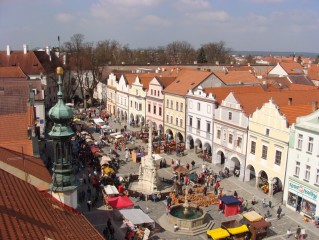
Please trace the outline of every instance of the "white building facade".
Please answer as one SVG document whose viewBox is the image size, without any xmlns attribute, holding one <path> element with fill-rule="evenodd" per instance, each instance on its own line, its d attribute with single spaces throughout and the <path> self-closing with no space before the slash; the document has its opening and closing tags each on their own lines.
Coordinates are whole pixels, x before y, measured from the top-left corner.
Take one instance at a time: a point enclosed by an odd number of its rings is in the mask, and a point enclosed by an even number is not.
<svg viewBox="0 0 319 240">
<path fill-rule="evenodd" d="M 289 145 L 288 159 L 286 177 L 286 184 L 284 190 L 283 202 L 285 203 L 287 207 L 311 218 L 319 216 L 319 119 L 319 112 L 318 110 L 304 117 L 298 117 L 296 123 L 292 128 Z"/>
</svg>

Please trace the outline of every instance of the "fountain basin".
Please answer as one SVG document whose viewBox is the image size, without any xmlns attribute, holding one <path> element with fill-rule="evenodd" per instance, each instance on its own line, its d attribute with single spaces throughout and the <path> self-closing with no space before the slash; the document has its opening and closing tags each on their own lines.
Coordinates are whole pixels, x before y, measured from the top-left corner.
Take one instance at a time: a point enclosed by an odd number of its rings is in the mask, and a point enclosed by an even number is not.
<svg viewBox="0 0 319 240">
<path fill-rule="evenodd" d="M 186 217 L 184 214 L 184 208 L 183 204 L 181 204 L 177 205 L 171 206 L 171 210 L 167 217 L 168 222 L 172 224 L 172 225 L 177 224 L 178 227 L 179 225 L 179 228 L 190 229 L 200 226 L 206 223 L 208 220 L 206 216 L 208 214 L 203 209 L 199 208 L 198 209 L 195 207 L 190 205 L 188 208 L 188 214 Z"/>
</svg>

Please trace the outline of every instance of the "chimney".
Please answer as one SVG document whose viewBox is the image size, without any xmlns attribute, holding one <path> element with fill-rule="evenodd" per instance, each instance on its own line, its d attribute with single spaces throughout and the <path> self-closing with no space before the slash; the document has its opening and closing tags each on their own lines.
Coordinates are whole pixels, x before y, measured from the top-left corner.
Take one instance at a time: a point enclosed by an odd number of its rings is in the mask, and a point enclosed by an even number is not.
<svg viewBox="0 0 319 240">
<path fill-rule="evenodd" d="M 27 54 L 28 48 L 29 47 L 25 44 L 23 44 L 23 50 L 24 54 Z"/>
<path fill-rule="evenodd" d="M 312 109 L 314 113 L 318 108 L 318 104 L 317 106 L 318 102 L 316 101 L 312 101 Z"/>
<path fill-rule="evenodd" d="M 288 105 L 292 105 L 292 98 L 288 98 Z"/>
<path fill-rule="evenodd" d="M 7 56 L 10 56 L 11 50 L 10 51 L 10 47 L 11 46 L 7 45 Z"/>
<path fill-rule="evenodd" d="M 46 46 L 46 54 L 49 55 L 50 55 L 50 50 L 49 46 Z"/>
</svg>

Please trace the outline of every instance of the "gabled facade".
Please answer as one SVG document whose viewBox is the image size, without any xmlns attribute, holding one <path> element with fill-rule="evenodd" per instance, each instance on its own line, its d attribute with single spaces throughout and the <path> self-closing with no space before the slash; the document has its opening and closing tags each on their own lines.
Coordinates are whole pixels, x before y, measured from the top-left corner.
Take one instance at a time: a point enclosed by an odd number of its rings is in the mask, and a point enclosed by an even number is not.
<svg viewBox="0 0 319 240">
<path fill-rule="evenodd" d="M 146 96 L 149 83 L 150 79 L 152 78 L 142 77 L 136 76 L 135 80 L 132 84 L 131 88 L 129 90 L 129 118 L 130 124 L 132 124 L 136 126 L 144 126 L 146 122 L 145 120 L 146 114 Z"/>
<path fill-rule="evenodd" d="M 269 71 L 269 75 L 273 75 L 281 77 L 283 77 L 291 75 L 304 75 L 304 71 L 302 65 L 296 62 L 292 61 L 290 62 L 279 62 L 274 68 Z"/>
<path fill-rule="evenodd" d="M 308 115 L 302 117 L 298 117 L 295 125 L 292 126 L 292 130 L 290 135 L 288 159 L 286 177 L 286 182 L 284 192 L 283 200 L 287 207 L 299 212 L 302 214 L 312 218 L 319 215 L 319 138 L 319 110 L 316 111 Z"/>
<path fill-rule="evenodd" d="M 290 130 L 286 117 L 282 115 L 279 108 L 271 98 L 269 102 L 265 103 L 261 108 L 256 110 L 249 119 L 248 140 L 247 156 L 246 161 L 245 180 L 247 181 L 254 177 L 256 178 L 256 186 L 266 193 L 273 194 L 273 188 L 277 191 L 283 190 L 285 182 L 285 175 L 287 160 L 288 146 Z"/>
<path fill-rule="evenodd" d="M 113 115 L 117 114 L 116 113 L 116 101 L 117 85 L 118 85 L 117 81 L 117 77 L 115 74 L 111 73 L 108 78 L 107 85 L 107 91 L 106 98 L 107 96 L 106 103 L 106 108 L 109 113 Z"/>
<path fill-rule="evenodd" d="M 195 153 L 203 153 L 207 154 L 209 158 L 211 158 L 213 149 L 212 145 L 213 137 L 213 118 L 216 106 L 216 100 L 212 93 L 206 93 L 204 89 L 200 86 L 194 91 L 191 90 L 187 93 L 186 98 L 186 103 L 187 107 L 186 112 L 186 149 L 194 149 Z"/>
<path fill-rule="evenodd" d="M 199 85 L 203 88 L 208 87 L 219 86 L 224 85 L 210 72 L 189 70 L 184 68 L 179 74 L 174 82 L 169 85 L 164 91 L 164 102 L 165 106 L 164 115 L 164 131 L 169 139 L 173 139 L 177 142 L 185 142 L 186 132 L 186 95 L 189 90 L 196 90 Z"/>
<path fill-rule="evenodd" d="M 216 110 L 215 109 L 214 119 L 213 158 L 215 164 L 225 164 L 225 166 L 229 168 L 232 173 L 235 169 L 240 171 L 239 179 L 243 182 L 246 163 L 246 152 L 248 124 L 248 117 L 245 113 L 240 103 L 236 98 L 236 93 L 235 95 L 232 91 L 222 102 Z"/>
<path fill-rule="evenodd" d="M 117 109 L 117 115 L 120 120 L 125 122 L 128 123 L 129 123 L 129 92 L 130 84 L 129 80 L 130 78 L 125 75 L 121 75 L 121 76 L 119 79 L 117 87 L 117 99 L 116 103 Z"/>
<path fill-rule="evenodd" d="M 154 77 L 150 82 L 146 97 L 146 122 L 151 121 L 153 122 L 153 129 L 157 131 L 159 131 L 159 133 L 163 133 L 164 129 L 164 97 L 163 90 L 171 83 L 176 79 L 173 77 Z"/>
</svg>

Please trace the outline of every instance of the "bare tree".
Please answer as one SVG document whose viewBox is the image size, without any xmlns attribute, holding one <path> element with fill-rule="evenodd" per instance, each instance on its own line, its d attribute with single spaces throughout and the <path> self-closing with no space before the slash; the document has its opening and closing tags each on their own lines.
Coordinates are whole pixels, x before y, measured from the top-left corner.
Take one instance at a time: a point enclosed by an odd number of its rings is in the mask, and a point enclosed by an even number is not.
<svg viewBox="0 0 319 240">
<path fill-rule="evenodd" d="M 207 62 L 215 64 L 218 60 L 219 63 L 225 63 L 229 62 L 230 57 L 229 56 L 231 50 L 230 48 L 226 48 L 225 42 L 221 41 L 220 42 L 214 43 L 207 43 L 202 45 L 203 48 L 205 52 L 207 58 Z"/>
<path fill-rule="evenodd" d="M 166 52 L 170 61 L 171 64 L 186 64 L 192 62 L 192 60 L 196 59 L 196 52 L 192 46 L 191 45 L 191 44 L 185 41 L 174 41 L 166 46 Z"/>
</svg>

